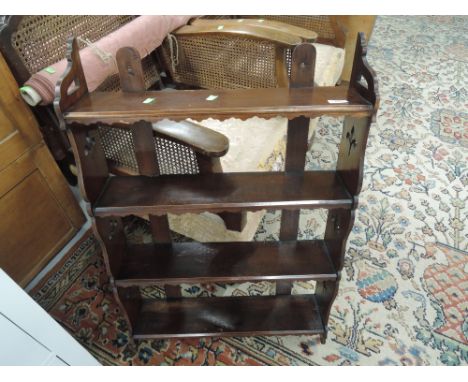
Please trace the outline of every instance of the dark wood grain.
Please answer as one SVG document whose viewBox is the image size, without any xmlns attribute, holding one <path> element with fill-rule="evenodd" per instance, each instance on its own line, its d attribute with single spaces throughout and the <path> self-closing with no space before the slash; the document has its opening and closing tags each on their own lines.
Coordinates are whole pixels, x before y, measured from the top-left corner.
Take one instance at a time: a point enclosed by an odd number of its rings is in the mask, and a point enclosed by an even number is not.
<svg viewBox="0 0 468 382">
<path fill-rule="evenodd" d="M 94 209 L 95 216 L 104 216 L 138 214 L 193 213 L 208 211 L 214 212 L 227 211 L 271 209 L 323 208 L 346 208 L 351 206 L 351 199 L 334 171 L 321 171 L 299 174 L 271 173 L 267 172 L 183 175 L 170 175 L 152 178 L 142 176 L 122 177 L 116 176 L 109 179 L 106 189 Z"/>
<path fill-rule="evenodd" d="M 300 116 L 288 121 L 286 152 L 285 165 L 285 172 L 290 172 L 303 173 L 305 165 L 306 155 L 308 148 L 308 134 L 310 119 L 305 117 Z M 295 48 L 292 54 L 291 75 L 289 86 L 294 89 L 314 86 L 316 52 L 313 44 L 301 44 Z M 280 235 L 279 233 L 280 240 L 293 240 L 297 239 L 299 223 L 300 210 L 283 210 L 281 216 Z M 290 294 L 292 289 L 292 283 L 288 282 L 277 282 L 276 289 L 276 294 Z"/>
<path fill-rule="evenodd" d="M 159 176 L 160 172 L 154 146 L 152 129 L 150 124 L 145 122 L 137 122 L 132 130 L 135 150 L 135 157 L 136 157 L 140 174 L 147 176 Z M 153 239 L 156 242 L 171 242 L 171 235 L 167 215 L 159 216 L 149 215 Z"/>
<path fill-rule="evenodd" d="M 226 229 L 241 232 L 245 226 L 246 222 L 246 216 L 247 212 L 221 212 L 218 214 L 224 222 Z M 223 172 L 222 166 L 219 158 L 215 157 L 209 157 L 196 152 L 197 162 L 200 174 L 206 174 L 215 172 L 219 173 Z"/>
<path fill-rule="evenodd" d="M 194 242 L 151 245 L 135 245 L 129 247 L 127 256 L 116 279 L 117 285 L 122 286 L 136 285 L 196 283 L 260 281 L 265 280 L 325 280 L 336 279 L 336 273 L 332 264 L 329 259 L 322 241 L 293 241 L 289 242 L 242 242 L 220 243 L 198 243 Z"/>
<path fill-rule="evenodd" d="M 131 124 L 141 120 L 156 122 L 163 119 L 179 120 L 189 118 L 197 120 L 212 118 L 220 120 L 233 117 L 244 119 L 256 116 L 264 118 L 270 118 L 278 116 L 284 116 L 288 118 L 294 118 L 299 116 L 316 117 L 323 115 L 331 115 L 340 116 L 344 115 L 365 116 L 371 115 L 373 110 L 372 105 L 352 88 L 344 87 L 290 88 L 249 89 L 183 90 L 170 92 L 112 93 L 95 92 L 85 96 L 66 111 L 64 115 L 67 122 L 76 122 L 87 124 L 98 122 Z M 331 104 L 328 100 L 348 100 L 346 104 Z M 205 100 L 212 94 L 219 97 L 213 101 Z M 154 102 L 145 104 L 142 102 L 148 98 L 155 98 Z"/>
<path fill-rule="evenodd" d="M 285 172 L 293 172 L 300 173 L 304 172 L 306 157 L 306 153 L 308 149 L 308 133 L 310 118 L 298 117 L 288 121 L 287 139 L 285 165 Z M 313 87 L 314 81 L 316 51 L 312 44 L 302 44 L 294 49 L 292 59 L 290 87 L 296 89 L 306 87 Z M 280 240 L 293 240 L 297 238 L 299 218 L 299 210 L 292 211 L 283 211 L 281 217 Z M 288 289 L 286 286 L 280 286 L 277 290 L 282 292 Z"/>
<path fill-rule="evenodd" d="M 226 136 L 203 126 L 189 121 L 181 121 L 178 123 L 161 123 L 153 125 L 153 132 L 162 137 L 189 146 L 195 151 L 208 156 L 221 157 L 228 151 L 229 145 L 229 141 Z M 122 92 L 127 93 L 140 93 L 146 90 L 141 58 L 137 50 L 130 47 L 123 47 L 117 52 L 116 57 Z M 154 145 L 151 139 L 147 139 L 148 145 L 150 145 L 154 153 Z M 138 122 L 141 124 L 146 122 Z"/>
<path fill-rule="evenodd" d="M 337 280 L 321 280 L 316 283 L 315 291 L 317 302 L 319 307 L 320 315 L 324 324 L 324 332 L 320 335 L 322 345 L 326 342 L 328 331 L 328 326 L 329 317 L 332 305 L 335 299 L 338 292 L 339 282 L 341 276 L 340 274 Z"/>
<path fill-rule="evenodd" d="M 122 315 L 124 316 L 129 324 L 129 330 L 131 336 L 134 328 L 137 322 L 138 318 L 142 305 L 142 300 L 140 292 L 138 287 L 117 288 L 115 284 L 111 284 L 114 295 L 114 297 L 119 305 L 119 306 L 123 307 Z"/>
<path fill-rule="evenodd" d="M 139 171 L 142 175 L 149 176 L 159 176 L 160 172 L 154 145 L 152 128 L 150 123 L 145 122 L 137 122 L 132 129 L 133 140 L 135 149 L 135 155 L 137 160 Z M 158 216 L 149 214 L 149 218 L 150 222 L 153 241 L 157 243 L 170 243 L 172 239 L 167 215 Z M 173 296 L 173 288 L 169 288 L 165 290 L 168 296 Z M 175 296 L 179 296 L 177 292 Z"/>
<path fill-rule="evenodd" d="M 92 225 L 93 231 L 102 250 L 103 258 L 107 273 L 110 278 L 110 285 L 114 298 L 121 308 L 121 314 L 128 322 L 130 334 L 136 322 L 137 315 L 140 309 L 141 301 L 138 288 L 134 287 L 125 288 L 118 290 L 114 282 L 114 275 L 118 274 L 121 268 L 122 262 L 127 254 L 127 245 L 125 235 L 123 229 L 122 219 L 113 217 L 107 218 L 92 217 Z"/>
<path fill-rule="evenodd" d="M 139 173 L 145 176 L 160 176 L 160 170 L 155 149 L 152 126 L 149 122 L 141 121 L 135 123 L 132 127 L 132 134 L 135 156 L 137 161 Z M 134 48 L 126 47 L 120 49 L 117 53 L 117 63 L 119 71 L 119 75 L 123 92 L 136 92 L 145 90 L 145 84 L 140 55 Z M 171 242 L 171 235 L 167 215 L 159 216 L 149 215 L 153 239 L 156 242 Z"/>
<path fill-rule="evenodd" d="M 361 118 L 345 117 L 343 123 L 342 136 L 340 144 L 338 158 L 336 168 L 348 190 L 352 195 L 356 196 L 356 201 L 361 190 L 364 173 L 364 164 L 367 141 L 371 123 L 371 117 Z"/>
<path fill-rule="evenodd" d="M 363 32 L 357 34 L 356 45 L 353 63 L 350 80 L 350 86 L 356 89 L 358 93 L 362 95 L 366 99 L 373 105 L 374 111 L 372 118 L 375 121 L 376 112 L 379 107 L 380 99 L 377 80 L 375 72 L 369 64 L 366 57 L 367 53 L 367 43 Z M 366 86 L 364 86 L 359 82 L 362 77 L 366 82 Z"/>
<path fill-rule="evenodd" d="M 78 180 L 80 192 L 85 201 L 90 203 L 94 203 L 104 188 L 109 176 L 109 172 L 107 163 L 101 143 L 100 137 L 97 126 L 92 126 L 92 128 L 83 128 L 83 126 L 73 124 L 68 127 L 68 134 L 71 145 L 73 149 L 78 170 Z"/>
<path fill-rule="evenodd" d="M 293 50 L 292 57 L 291 71 L 290 88 L 302 88 L 313 87 L 314 83 L 316 59 L 316 49 L 311 43 L 305 43 L 298 46 Z"/>
<path fill-rule="evenodd" d="M 132 130 L 132 134 L 135 156 L 137 161 L 139 173 L 146 176 L 156 176 L 160 174 L 160 170 L 159 167 L 153 139 L 153 133 L 151 124 L 147 122 L 141 121 L 134 124 Z"/>
<path fill-rule="evenodd" d="M 132 129 L 132 133 L 135 156 L 138 164 L 139 174 L 147 176 L 160 176 L 160 170 L 155 149 L 152 126 L 150 122 L 141 121 L 135 123 Z M 123 92 L 140 92 L 145 90 L 145 83 L 142 65 L 140 56 L 137 50 L 129 47 L 119 49 L 116 56 L 121 86 Z M 158 243 L 170 243 L 172 239 L 167 215 L 157 216 L 149 214 L 153 242 Z M 165 292 L 167 298 L 177 298 L 181 296 L 180 288 L 170 285 L 164 285 Z M 135 309 L 135 304 L 129 304 L 133 312 Z M 128 304 L 130 302 L 123 302 Z"/>
<path fill-rule="evenodd" d="M 109 275 L 117 275 L 120 271 L 122 262 L 127 254 L 127 245 L 122 222 L 122 219 L 118 217 L 109 217 L 103 218 L 97 217 L 93 217 L 93 231 L 103 251 L 103 258 Z"/>
<path fill-rule="evenodd" d="M 116 60 L 118 69 L 121 88 L 123 92 L 140 92 L 145 90 L 145 83 L 142 65 L 141 62 L 141 58 L 137 50 L 131 47 L 121 47 L 116 54 Z"/>
<path fill-rule="evenodd" d="M 55 89 L 56 96 L 54 102 L 54 109 L 57 115 L 61 129 L 66 130 L 66 123 L 63 117 L 63 113 L 78 102 L 82 98 L 86 95 L 89 94 L 86 80 L 82 66 L 80 57 L 78 44 L 76 38 L 69 38 L 67 41 L 67 66 L 63 74 L 57 83 Z"/>
<path fill-rule="evenodd" d="M 328 323 L 331 309 L 334 301 L 338 292 L 338 287 L 341 277 L 341 273 L 343 266 L 347 240 L 353 226 L 355 213 L 353 209 L 337 209 L 329 211 L 325 231 L 324 240 L 329 257 L 338 273 L 338 278 L 335 280 L 317 280 L 315 292 L 319 303 L 321 316 L 325 326 Z M 321 337 L 322 344 L 326 341 L 327 329 Z"/>
<path fill-rule="evenodd" d="M 245 227 L 247 223 L 247 212 L 243 211 L 245 212 L 222 212 L 218 214 L 224 222 L 226 227 L 226 229 L 241 232 Z"/>
<path fill-rule="evenodd" d="M 302 296 L 261 296 L 184 299 L 168 301 L 160 300 L 147 300 L 143 302 L 140 314 L 134 332 L 134 339 L 153 338 L 186 337 L 221 336 L 271 335 L 306 334 L 322 334 L 324 330 L 314 295 L 306 295 Z"/>
</svg>

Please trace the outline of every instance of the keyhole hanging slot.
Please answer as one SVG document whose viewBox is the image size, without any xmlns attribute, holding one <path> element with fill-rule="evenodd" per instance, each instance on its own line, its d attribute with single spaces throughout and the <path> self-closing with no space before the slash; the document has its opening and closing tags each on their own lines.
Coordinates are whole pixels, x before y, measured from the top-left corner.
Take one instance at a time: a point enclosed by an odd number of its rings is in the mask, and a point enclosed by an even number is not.
<svg viewBox="0 0 468 382">
<path fill-rule="evenodd" d="M 338 216 L 337 215 L 333 215 L 331 218 L 333 225 L 335 231 L 339 231 L 341 228 L 340 224 L 340 220 Z"/>
<path fill-rule="evenodd" d="M 85 139 L 84 154 L 86 156 L 88 156 L 92 151 L 96 143 L 96 141 L 94 137 L 90 136 L 87 134 Z"/>
<path fill-rule="evenodd" d="M 114 237 L 114 236 L 116 233 L 118 224 L 117 220 L 113 219 L 112 218 L 109 222 L 109 228 L 110 228 L 109 232 L 109 236 L 108 237 L 110 242 Z"/>
</svg>

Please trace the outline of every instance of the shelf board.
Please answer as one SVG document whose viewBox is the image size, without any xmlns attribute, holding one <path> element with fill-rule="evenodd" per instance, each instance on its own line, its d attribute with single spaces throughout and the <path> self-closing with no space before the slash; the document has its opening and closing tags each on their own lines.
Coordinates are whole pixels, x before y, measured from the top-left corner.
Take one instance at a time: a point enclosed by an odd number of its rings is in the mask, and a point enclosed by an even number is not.
<svg viewBox="0 0 468 382">
<path fill-rule="evenodd" d="M 157 215 L 168 214 L 212 212 L 271 209 L 330 208 L 351 208 L 352 199 L 335 171 L 315 171 L 300 173 L 268 172 L 236 173 L 218 173 L 187 175 L 166 175 L 157 177 L 135 176 L 118 176 L 110 177 L 103 193 L 94 206 L 94 216 L 118 216 L 150 214 Z"/>
<path fill-rule="evenodd" d="M 373 112 L 373 106 L 354 89 L 347 86 L 337 86 L 333 87 L 233 89 L 201 90 L 182 90 L 170 92 L 150 91 L 133 93 L 111 92 L 95 92 L 85 95 L 64 113 L 64 118 L 67 123 L 93 124 L 98 122 L 105 123 L 113 123 L 130 124 L 143 120 L 150 122 L 156 122 L 163 119 L 180 120 L 191 118 L 198 121 L 210 118 L 222 120 L 230 117 L 245 119 L 253 117 L 270 118 L 281 116 L 291 119 L 302 115 L 310 118 L 326 115 L 338 116 L 349 115 L 357 117 L 370 116 Z"/>
<path fill-rule="evenodd" d="M 166 284 L 228 282 L 295 280 L 337 280 L 337 274 L 328 256 L 324 241 L 289 241 L 287 242 L 247 242 L 203 243 L 193 242 L 165 244 L 146 244 L 129 246 L 127 255 L 123 261 L 120 272 L 115 281 L 118 286 L 142 286 L 154 284 Z"/>
<path fill-rule="evenodd" d="M 135 339 L 183 337 L 232 336 L 275 335 L 320 334 L 325 332 L 317 303 L 314 295 L 290 295 L 280 296 L 214 297 L 177 299 L 173 300 L 144 300 L 133 332 Z"/>
</svg>

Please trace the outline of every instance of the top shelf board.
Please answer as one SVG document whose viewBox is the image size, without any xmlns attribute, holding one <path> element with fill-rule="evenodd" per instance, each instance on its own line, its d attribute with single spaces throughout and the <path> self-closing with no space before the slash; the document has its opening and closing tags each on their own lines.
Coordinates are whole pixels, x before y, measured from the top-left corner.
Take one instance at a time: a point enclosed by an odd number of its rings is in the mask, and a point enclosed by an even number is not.
<svg viewBox="0 0 468 382">
<path fill-rule="evenodd" d="M 290 88 L 262 88 L 256 89 L 212 90 L 151 91 L 134 93 L 110 92 L 95 92 L 84 96 L 64 113 L 65 120 L 68 124 L 75 123 L 86 125 L 97 123 L 110 124 L 114 123 L 125 124 L 131 124 L 140 121 L 156 122 L 165 119 L 177 121 L 189 118 L 199 121 L 209 118 L 223 120 L 231 117 L 245 119 L 256 116 L 262 118 L 271 118 L 280 116 L 292 119 L 301 116 L 313 118 L 324 115 L 364 117 L 373 115 L 373 106 L 366 100 L 353 88 L 344 85 L 336 87 Z"/>
</svg>

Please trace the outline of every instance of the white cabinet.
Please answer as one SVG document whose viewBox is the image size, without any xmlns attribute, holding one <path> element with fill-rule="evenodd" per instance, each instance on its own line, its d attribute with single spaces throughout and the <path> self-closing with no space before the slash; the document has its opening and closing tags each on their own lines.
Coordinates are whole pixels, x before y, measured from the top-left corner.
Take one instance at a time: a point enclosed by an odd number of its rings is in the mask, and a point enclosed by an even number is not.
<svg viewBox="0 0 468 382">
<path fill-rule="evenodd" d="M 0 339 L 0 365 L 82 365 L 95 366 L 100 365 L 83 347 L 26 293 L 10 278 L 0 268 Z"/>
</svg>

